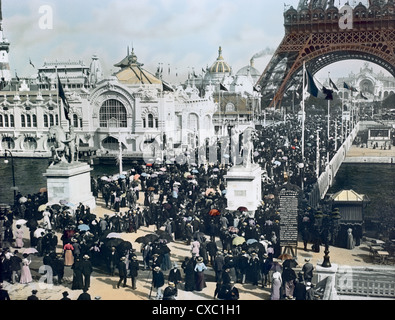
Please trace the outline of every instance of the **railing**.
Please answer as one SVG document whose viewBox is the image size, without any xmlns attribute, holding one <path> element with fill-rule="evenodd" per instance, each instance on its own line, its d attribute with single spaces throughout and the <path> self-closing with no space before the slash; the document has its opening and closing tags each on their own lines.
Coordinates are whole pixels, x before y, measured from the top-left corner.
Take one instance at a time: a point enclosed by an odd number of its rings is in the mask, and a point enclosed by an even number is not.
<svg viewBox="0 0 395 320">
<path fill-rule="evenodd" d="M 354 268 L 339 268 L 338 273 L 337 271 L 335 284 L 337 295 L 350 295 L 376 297 L 395 298 L 395 268 L 376 268 L 372 269 L 352 267 Z"/>
<path fill-rule="evenodd" d="M 319 177 L 316 184 L 311 192 L 311 198 L 308 205 L 315 207 L 318 203 L 325 195 L 329 189 L 332 185 L 335 177 L 339 169 L 346 157 L 347 153 L 356 137 L 358 133 L 359 129 L 359 122 L 351 132 L 330 162 L 325 171 Z"/>
</svg>

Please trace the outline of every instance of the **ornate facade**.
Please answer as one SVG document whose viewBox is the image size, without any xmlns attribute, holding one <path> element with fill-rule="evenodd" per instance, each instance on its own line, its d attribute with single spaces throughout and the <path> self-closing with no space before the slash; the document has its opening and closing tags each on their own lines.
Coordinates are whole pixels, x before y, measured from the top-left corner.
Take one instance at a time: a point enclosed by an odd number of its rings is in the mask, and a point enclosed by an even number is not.
<svg viewBox="0 0 395 320">
<path fill-rule="evenodd" d="M 40 68 L 36 79 L 12 79 L 0 93 L 0 130 L 1 142 L 0 149 L 11 149 L 16 156 L 49 157 L 52 142 L 48 135 L 49 127 L 60 125 L 67 131 L 69 124 L 73 126 L 78 136 L 80 150 L 95 151 L 98 156 L 113 158 L 118 156 L 121 148 L 123 157 L 161 159 L 201 145 L 214 134 L 212 119 L 217 107 L 211 97 L 201 98 L 195 92 L 181 88 L 174 88 L 144 69 L 133 51 L 117 66 L 121 69 L 110 77 L 103 77 L 98 57 L 93 57 L 89 68 L 82 62 L 47 62 Z M 57 76 L 59 77 L 70 107 L 67 121 L 62 100 L 58 94 Z"/>
</svg>

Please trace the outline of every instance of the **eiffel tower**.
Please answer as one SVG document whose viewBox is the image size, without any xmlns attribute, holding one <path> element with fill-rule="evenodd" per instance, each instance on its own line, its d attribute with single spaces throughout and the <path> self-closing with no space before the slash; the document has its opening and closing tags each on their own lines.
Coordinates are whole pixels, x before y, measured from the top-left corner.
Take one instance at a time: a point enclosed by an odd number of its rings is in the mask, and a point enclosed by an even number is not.
<svg viewBox="0 0 395 320">
<path fill-rule="evenodd" d="M 340 21 L 346 18 L 342 13 L 341 8 L 336 6 L 333 0 L 300 0 L 297 10 L 291 7 L 284 12 L 284 18 L 285 36 L 257 83 L 261 87 L 262 101 L 262 107 L 279 107 L 285 101 L 290 100 L 294 92 L 302 91 L 302 77 L 303 61 L 308 69 L 314 74 L 323 68 L 335 62 L 352 59 L 369 61 L 383 67 L 395 77 L 395 9 L 394 0 L 369 0 L 368 8 L 360 2 L 352 11 L 352 28 L 348 29 L 342 27 Z"/>
</svg>

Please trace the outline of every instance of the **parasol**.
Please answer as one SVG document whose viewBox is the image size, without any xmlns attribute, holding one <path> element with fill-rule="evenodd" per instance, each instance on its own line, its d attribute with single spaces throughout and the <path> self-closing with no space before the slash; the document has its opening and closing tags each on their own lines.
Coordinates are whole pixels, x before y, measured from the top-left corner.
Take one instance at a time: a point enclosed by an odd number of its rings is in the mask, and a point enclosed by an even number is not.
<svg viewBox="0 0 395 320">
<path fill-rule="evenodd" d="M 212 209 L 209 211 L 209 215 L 212 216 L 218 216 L 220 215 L 220 211 L 217 209 Z"/>
<path fill-rule="evenodd" d="M 64 206 L 73 207 L 75 207 L 75 204 L 71 203 L 66 200 L 60 200 L 59 203 Z"/>
<path fill-rule="evenodd" d="M 241 206 L 240 207 L 239 206 L 237 210 L 241 212 L 245 212 L 249 210 L 245 207 Z"/>
<path fill-rule="evenodd" d="M 149 187 L 148 190 L 150 191 L 154 191 L 155 189 L 155 187 Z"/>
<path fill-rule="evenodd" d="M 23 252 L 23 254 L 33 254 L 38 253 L 38 250 L 34 248 L 26 248 Z"/>
<path fill-rule="evenodd" d="M 250 245 L 255 243 L 258 242 L 256 239 L 249 239 L 246 241 L 247 245 Z"/>
<path fill-rule="evenodd" d="M 160 171 L 165 172 L 168 170 L 164 167 L 163 167 L 159 169 Z"/>
<path fill-rule="evenodd" d="M 218 172 L 220 170 L 218 168 L 214 168 L 213 171 L 214 172 Z"/>
<path fill-rule="evenodd" d="M 43 204 L 38 207 L 38 211 L 45 211 L 47 207 L 47 205 L 45 204 Z"/>
<path fill-rule="evenodd" d="M 210 193 L 215 193 L 215 190 L 212 188 L 208 188 L 205 193 L 207 197 Z"/>
<path fill-rule="evenodd" d="M 106 176 L 104 176 L 100 178 L 102 181 L 109 181 L 110 179 Z"/>
<path fill-rule="evenodd" d="M 114 238 L 121 239 L 121 234 L 119 233 L 112 232 L 110 233 L 105 237 L 108 239 Z"/>
<path fill-rule="evenodd" d="M 39 193 L 43 193 L 47 192 L 47 188 L 45 187 L 41 188 L 40 187 Z"/>
<path fill-rule="evenodd" d="M 41 233 L 45 233 L 45 229 L 41 228 L 37 228 L 34 232 L 34 237 L 38 238 L 42 237 Z"/>
<path fill-rule="evenodd" d="M 286 260 L 294 258 L 289 254 L 282 254 L 277 258 L 283 261 Z"/>
<path fill-rule="evenodd" d="M 21 204 L 27 202 L 27 198 L 25 197 L 21 197 L 19 200 L 19 201 Z"/>
<path fill-rule="evenodd" d="M 84 224 L 80 224 L 78 227 L 79 230 L 82 231 L 86 231 L 90 230 L 90 227 L 88 225 Z"/>
<path fill-rule="evenodd" d="M 198 173 L 199 173 L 199 171 L 195 169 L 194 169 L 190 172 L 195 174 Z"/>
<path fill-rule="evenodd" d="M 154 165 L 151 163 L 147 163 L 146 166 L 148 167 L 152 167 Z"/>
<path fill-rule="evenodd" d="M 192 174 L 189 172 L 185 172 L 184 174 L 184 178 L 186 178 L 190 175 Z"/>
<path fill-rule="evenodd" d="M 23 225 L 27 223 L 27 220 L 23 219 L 18 219 L 20 220 L 17 220 L 15 224 L 18 225 Z"/>
<path fill-rule="evenodd" d="M 240 236 L 236 237 L 232 240 L 232 245 L 237 246 L 242 244 L 245 243 L 245 238 Z"/>
</svg>

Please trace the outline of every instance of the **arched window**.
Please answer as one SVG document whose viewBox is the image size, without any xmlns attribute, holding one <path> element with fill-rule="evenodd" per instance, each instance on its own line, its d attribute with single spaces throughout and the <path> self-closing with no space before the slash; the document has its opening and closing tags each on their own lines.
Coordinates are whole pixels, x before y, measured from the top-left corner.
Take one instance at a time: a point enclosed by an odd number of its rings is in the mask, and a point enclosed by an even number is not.
<svg viewBox="0 0 395 320">
<path fill-rule="evenodd" d="M 26 120 L 25 115 L 21 115 L 21 126 L 22 128 L 26 127 Z"/>
<path fill-rule="evenodd" d="M 9 120 L 10 118 L 10 127 L 15 127 L 14 115 L 10 115 Z M 7 120 L 8 122 L 8 119 Z"/>
<path fill-rule="evenodd" d="M 154 118 L 152 114 L 148 114 L 148 127 L 150 128 L 154 128 Z"/>
<path fill-rule="evenodd" d="M 3 117 L 4 116 L 0 115 L 0 127 L 3 127 L 4 125 L 3 121 Z"/>
<path fill-rule="evenodd" d="M 32 126 L 31 116 L 30 115 L 26 115 L 27 125 L 25 126 L 29 127 L 33 127 Z"/>
<path fill-rule="evenodd" d="M 75 113 L 73 116 L 73 124 L 74 128 L 77 128 L 78 126 L 78 117 Z"/>
<path fill-rule="evenodd" d="M 50 122 L 50 127 L 54 126 L 54 117 L 51 113 L 49 116 Z"/>
<path fill-rule="evenodd" d="M 114 99 L 109 99 L 104 102 L 100 109 L 100 128 L 117 127 L 123 127 L 123 128 L 127 127 L 127 114 L 126 109 L 123 104 L 119 101 Z"/>
<path fill-rule="evenodd" d="M 33 128 L 34 126 L 36 129 L 37 125 L 37 117 L 38 116 L 34 115 L 32 117 Z"/>
<path fill-rule="evenodd" d="M 8 115 L 4 115 L 4 125 L 5 127 L 9 127 L 9 120 Z"/>
<path fill-rule="evenodd" d="M 119 141 L 113 137 L 106 137 L 102 142 L 103 148 L 107 149 L 108 150 L 116 151 L 119 150 Z"/>
<path fill-rule="evenodd" d="M 44 117 L 44 127 L 49 127 L 48 117 L 49 116 L 45 114 Z"/>
<path fill-rule="evenodd" d="M 192 131 L 198 131 L 199 129 L 199 119 L 198 115 L 192 113 L 188 115 L 188 129 Z"/>
</svg>

